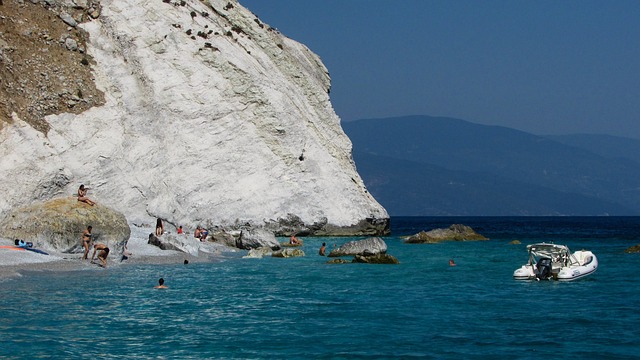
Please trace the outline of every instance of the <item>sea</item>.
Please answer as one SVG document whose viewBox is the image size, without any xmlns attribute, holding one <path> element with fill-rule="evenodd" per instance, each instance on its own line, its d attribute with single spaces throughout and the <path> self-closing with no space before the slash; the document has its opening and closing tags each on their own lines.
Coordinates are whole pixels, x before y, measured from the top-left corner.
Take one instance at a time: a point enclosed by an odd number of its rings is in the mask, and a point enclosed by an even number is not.
<svg viewBox="0 0 640 360">
<path fill-rule="evenodd" d="M 399 259 L 399 265 L 329 264 L 317 252 L 324 241 L 329 249 L 358 238 L 330 237 L 304 238 L 304 257 L 247 259 L 243 252 L 227 253 L 213 263 L 114 266 L 93 271 L 51 272 L 26 272 L 23 276 L 0 281 L 0 359 L 10 359 L 370 359 L 640 359 L 640 254 L 627 254 L 624 250 L 640 243 L 640 217 L 392 217 L 391 236 L 384 237 L 389 253 Z M 600 261 L 598 271 L 585 278 L 570 282 L 513 280 L 513 271 L 527 261 L 526 244 L 548 242 L 568 245 L 571 250 L 591 249 Z M 490 241 L 448 242 L 437 244 L 404 244 L 402 236 L 461 223 L 488 237 Z M 168 289 L 153 289 L 159 278 L 164 278 Z M 451 258 L 457 266 L 448 266 Z"/>
</svg>

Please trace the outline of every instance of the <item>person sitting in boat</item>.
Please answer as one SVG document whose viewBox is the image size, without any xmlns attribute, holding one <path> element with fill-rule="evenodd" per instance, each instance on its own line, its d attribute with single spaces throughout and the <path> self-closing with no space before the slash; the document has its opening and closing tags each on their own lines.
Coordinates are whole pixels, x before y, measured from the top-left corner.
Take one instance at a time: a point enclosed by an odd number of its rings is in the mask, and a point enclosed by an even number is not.
<svg viewBox="0 0 640 360">
<path fill-rule="evenodd" d="M 92 206 L 95 205 L 95 202 L 91 200 L 86 196 L 87 194 L 88 188 L 85 188 L 84 184 L 80 185 L 80 186 L 78 190 L 77 199 L 79 201 L 84 202 Z"/>
<path fill-rule="evenodd" d="M 291 235 L 289 244 L 292 245 L 300 245 L 301 243 L 301 242 L 297 237 L 296 239 L 295 234 Z"/>
<path fill-rule="evenodd" d="M 98 260 L 100 261 L 102 266 L 105 267 L 107 266 L 107 258 L 110 251 L 110 250 L 106 245 L 99 243 L 94 245 L 94 250 L 93 252 L 91 261 L 93 262 L 97 251 L 100 251 L 97 256 Z"/>
</svg>

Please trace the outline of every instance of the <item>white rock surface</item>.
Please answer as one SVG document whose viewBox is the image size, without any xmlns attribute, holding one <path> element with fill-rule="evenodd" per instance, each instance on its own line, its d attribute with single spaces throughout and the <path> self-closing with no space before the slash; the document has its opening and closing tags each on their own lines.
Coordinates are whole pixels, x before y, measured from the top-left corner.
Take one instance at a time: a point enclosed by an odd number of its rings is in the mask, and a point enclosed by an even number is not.
<svg viewBox="0 0 640 360">
<path fill-rule="evenodd" d="M 133 223 L 150 223 L 157 217 L 176 225 L 227 225 L 238 223 L 261 225 L 296 215 L 306 224 L 326 221 L 330 226 L 347 227 L 367 218 L 389 218 L 386 212 L 367 192 L 351 158 L 351 143 L 342 130 L 329 98 L 330 78 L 320 59 L 307 48 L 260 23 L 252 13 L 233 0 L 187 1 L 185 6 L 154 0 L 103 0 L 100 18 L 78 26 L 91 33 L 87 50 L 96 62 L 94 69 L 97 86 L 105 92 L 106 104 L 77 115 L 67 113 L 46 117 L 52 128 L 46 137 L 15 116 L 13 123 L 0 131 L 0 214 L 13 207 L 75 193 L 81 183 L 90 186 L 89 197 L 121 212 Z M 206 40 L 196 34 L 200 31 L 208 34 Z"/>
</svg>

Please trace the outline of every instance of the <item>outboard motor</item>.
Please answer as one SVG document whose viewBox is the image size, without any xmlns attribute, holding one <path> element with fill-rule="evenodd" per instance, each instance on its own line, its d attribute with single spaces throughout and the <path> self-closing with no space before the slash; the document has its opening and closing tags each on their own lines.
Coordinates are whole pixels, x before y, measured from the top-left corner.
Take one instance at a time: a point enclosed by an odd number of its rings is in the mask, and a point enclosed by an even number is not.
<svg viewBox="0 0 640 360">
<path fill-rule="evenodd" d="M 551 263 L 552 263 L 550 258 L 540 258 L 537 263 L 536 266 L 538 271 L 536 276 L 538 280 L 544 280 L 548 279 L 551 275 L 551 267 L 552 269 Z"/>
</svg>

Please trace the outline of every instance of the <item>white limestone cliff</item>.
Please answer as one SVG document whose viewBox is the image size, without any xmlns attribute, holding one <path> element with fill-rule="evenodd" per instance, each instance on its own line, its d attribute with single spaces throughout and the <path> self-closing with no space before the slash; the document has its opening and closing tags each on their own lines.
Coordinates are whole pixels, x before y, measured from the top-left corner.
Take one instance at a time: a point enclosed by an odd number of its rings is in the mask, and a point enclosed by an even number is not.
<svg viewBox="0 0 640 360">
<path fill-rule="evenodd" d="M 78 114 L 63 113 L 46 117 L 51 129 L 44 135 L 14 116 L 13 123 L 0 128 L 0 214 L 14 207 L 75 193 L 80 183 L 90 187 L 89 198 L 122 212 L 132 223 L 149 223 L 157 217 L 176 225 L 194 226 L 198 224 L 227 226 L 244 223 L 260 226 L 277 224 L 295 219 L 307 226 L 320 223 L 317 233 L 350 233 L 343 230 L 374 219 L 388 220 L 387 213 L 366 190 L 351 158 L 351 143 L 342 130 L 329 98 L 330 78 L 319 57 L 305 47 L 263 24 L 236 1 L 211 0 L 204 2 L 194 0 L 165 2 L 161 0 L 101 0 L 101 16 L 80 25 L 91 35 L 86 49 L 95 62 L 93 68 L 97 87 L 105 93 L 106 104 Z"/>
</svg>

